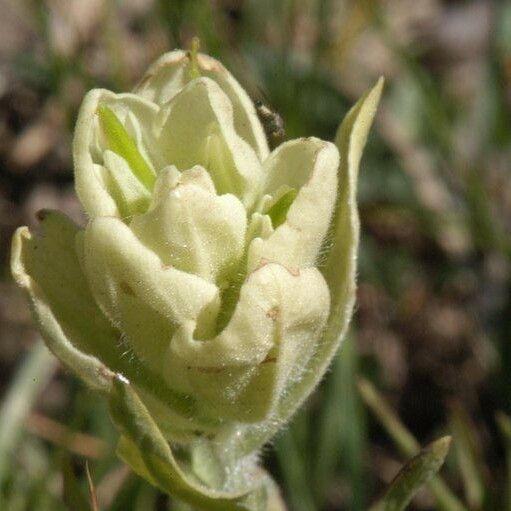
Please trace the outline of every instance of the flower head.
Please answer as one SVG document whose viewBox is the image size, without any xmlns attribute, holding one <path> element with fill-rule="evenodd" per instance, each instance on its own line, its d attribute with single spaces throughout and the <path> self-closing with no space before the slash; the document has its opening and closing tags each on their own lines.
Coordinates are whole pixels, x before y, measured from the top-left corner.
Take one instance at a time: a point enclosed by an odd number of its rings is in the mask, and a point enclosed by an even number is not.
<svg viewBox="0 0 511 511">
<path fill-rule="evenodd" d="M 263 128 L 248 95 L 219 62 L 205 55 L 174 51 L 156 61 L 132 93 L 119 94 L 97 89 L 88 93 L 80 110 L 74 138 L 75 188 L 89 219 L 83 229 L 56 211 L 42 214 L 42 234 L 34 235 L 22 227 L 15 236 L 12 268 L 18 283 L 28 291 L 33 312 L 49 348 L 90 385 L 116 397 L 114 411 L 127 404 L 125 390 L 129 388 L 131 402 L 164 439 L 192 446 L 205 439 L 225 445 L 240 459 L 257 449 L 284 423 L 322 377 L 346 329 L 353 303 L 358 226 L 355 204 L 355 182 L 359 159 L 381 90 L 381 82 L 353 108 L 341 127 L 336 145 L 312 137 L 285 142 L 270 153 Z M 123 424 L 122 413 L 113 414 Z"/>
</svg>

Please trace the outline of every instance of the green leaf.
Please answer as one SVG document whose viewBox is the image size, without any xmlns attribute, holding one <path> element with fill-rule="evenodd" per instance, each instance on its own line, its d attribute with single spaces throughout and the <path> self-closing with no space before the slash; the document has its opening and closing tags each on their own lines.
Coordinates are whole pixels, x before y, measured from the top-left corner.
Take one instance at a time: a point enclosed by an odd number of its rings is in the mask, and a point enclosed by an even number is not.
<svg viewBox="0 0 511 511">
<path fill-rule="evenodd" d="M 362 378 L 358 380 L 358 386 L 361 397 L 385 429 L 403 455 L 408 457 L 416 455 L 419 451 L 420 445 L 413 435 L 408 431 L 387 403 L 383 397 L 369 381 Z M 430 483 L 430 487 L 432 492 L 436 497 L 438 508 L 443 511 L 468 511 L 464 505 L 448 487 L 440 477 L 436 477 Z"/>
<path fill-rule="evenodd" d="M 23 434 L 23 425 L 33 405 L 56 369 L 56 361 L 42 342 L 38 340 L 33 346 L 22 362 L 3 398 L 0 410 L 0 484 L 3 484 L 8 472 L 13 455 L 18 447 Z"/>
<path fill-rule="evenodd" d="M 486 491 L 485 490 L 488 486 L 485 482 L 483 473 L 481 469 L 484 465 L 481 454 L 478 450 L 478 444 L 475 437 L 475 427 L 472 423 L 467 413 L 459 404 L 453 407 L 450 419 L 451 429 L 455 442 L 455 450 L 465 490 L 466 499 L 471 509 L 482 509 L 485 498 Z"/>
<path fill-rule="evenodd" d="M 135 143 L 126 130 L 113 111 L 105 105 L 100 105 L 97 109 L 98 117 L 109 147 L 114 152 L 126 160 L 134 174 L 139 180 L 148 190 L 152 189 L 156 178 L 155 174 L 139 151 Z"/>
<path fill-rule="evenodd" d="M 255 475 L 252 484 L 245 490 L 230 493 L 209 488 L 199 484 L 194 476 L 185 472 L 176 459 L 169 445 L 164 438 L 147 410 L 129 384 L 121 378 L 115 378 L 110 396 L 110 409 L 114 420 L 124 435 L 119 447 L 119 452 L 137 473 L 166 492 L 205 511 L 264 511 L 266 506 L 268 478 L 264 475 Z"/>
<path fill-rule="evenodd" d="M 404 510 L 420 488 L 434 476 L 439 470 L 444 462 L 449 450 L 451 439 L 450 437 L 445 437 L 433 443 L 408 462 L 400 471 L 381 500 L 371 507 L 370 511 L 400 511 Z"/>
</svg>

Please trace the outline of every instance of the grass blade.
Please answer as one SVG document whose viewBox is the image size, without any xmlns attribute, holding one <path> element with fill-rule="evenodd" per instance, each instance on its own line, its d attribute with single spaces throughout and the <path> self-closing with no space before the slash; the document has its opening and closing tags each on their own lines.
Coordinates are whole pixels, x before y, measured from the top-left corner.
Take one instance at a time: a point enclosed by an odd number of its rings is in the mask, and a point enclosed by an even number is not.
<svg viewBox="0 0 511 511">
<path fill-rule="evenodd" d="M 298 511 L 315 511 L 316 507 L 311 490 L 311 485 L 306 473 L 306 465 L 295 437 L 293 424 L 290 428 L 278 436 L 275 443 L 275 452 L 285 484 L 287 496 L 291 509 Z"/>
<path fill-rule="evenodd" d="M 408 462 L 400 471 L 381 500 L 371 507 L 370 511 L 400 511 L 404 510 L 420 488 L 434 476 L 439 470 L 444 462 L 449 450 L 451 439 L 450 437 L 444 437 L 431 444 Z"/>
<path fill-rule="evenodd" d="M 451 430 L 455 439 L 455 450 L 465 490 L 466 499 L 470 509 L 478 510 L 483 509 L 483 505 L 485 500 L 485 490 L 486 486 L 481 468 L 484 464 L 477 449 L 477 444 L 474 436 L 475 428 L 466 412 L 459 404 L 453 407 L 450 418 Z"/>
<path fill-rule="evenodd" d="M 57 365 L 57 361 L 42 342 L 38 341 L 33 346 L 23 361 L 12 382 L 6 394 L 0 407 L 0 484 L 2 484 L 11 465 L 11 458 L 22 436 L 25 422 L 34 403 L 52 375 Z"/>
<path fill-rule="evenodd" d="M 91 511 L 88 500 L 85 495 L 74 471 L 69 455 L 65 455 L 62 464 L 63 486 L 63 499 L 69 511 Z"/>
<path fill-rule="evenodd" d="M 504 508 L 505 511 L 511 511 L 511 418 L 507 415 L 502 412 L 498 412 L 496 416 L 496 420 L 502 435 L 504 442 L 505 449 L 506 453 L 507 475 L 506 488 L 506 502 Z"/>
<path fill-rule="evenodd" d="M 341 458 L 343 472 L 351 491 L 350 509 L 354 511 L 361 511 L 365 509 L 364 494 L 365 484 L 363 474 L 363 465 L 362 456 L 365 451 L 366 433 L 365 422 L 362 408 L 356 388 L 355 380 L 357 371 L 357 356 L 353 334 L 344 341 L 339 353 L 336 357 L 331 372 L 328 376 L 325 387 L 325 397 L 321 407 L 321 414 L 318 426 L 318 431 L 314 434 L 316 449 L 314 453 L 314 461 L 313 484 L 317 501 L 323 503 L 329 482 L 334 478 L 337 461 Z"/>
<path fill-rule="evenodd" d="M 358 388 L 363 400 L 383 426 L 398 448 L 403 456 L 409 457 L 414 456 L 420 451 L 420 445 L 413 435 L 408 431 L 390 407 L 386 402 L 383 397 L 369 381 L 359 377 L 358 384 Z M 468 511 L 464 504 L 452 492 L 441 478 L 435 477 L 429 483 L 431 491 L 435 495 L 439 509 L 445 511 Z"/>
</svg>

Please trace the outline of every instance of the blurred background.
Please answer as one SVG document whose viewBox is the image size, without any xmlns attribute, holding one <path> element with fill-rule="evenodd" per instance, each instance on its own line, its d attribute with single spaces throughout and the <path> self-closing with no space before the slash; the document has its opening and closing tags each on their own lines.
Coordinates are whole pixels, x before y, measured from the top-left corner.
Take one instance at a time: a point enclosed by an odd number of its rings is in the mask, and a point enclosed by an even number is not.
<svg viewBox="0 0 511 511">
<path fill-rule="evenodd" d="M 284 118 L 287 138 L 312 135 L 331 140 L 348 107 L 382 74 L 387 79 L 384 95 L 361 167 L 359 193 L 362 232 L 357 309 L 351 333 L 322 385 L 290 425 L 265 452 L 263 459 L 282 487 L 291 511 L 364 510 L 383 490 L 412 451 L 406 448 L 407 430 L 423 445 L 444 434 L 453 434 L 455 441 L 442 476 L 450 490 L 421 491 L 410 509 L 479 510 L 511 510 L 511 383 L 511 2 L 474 0 L 212 0 L 0 0 L 0 509 L 8 511 L 46 511 L 74 509 L 69 487 L 85 493 L 87 460 L 102 510 L 172 510 L 183 509 L 123 469 L 110 446 L 116 435 L 103 404 L 39 348 L 26 303 L 12 281 L 8 267 L 10 238 L 17 225 L 35 225 L 35 213 L 41 208 L 56 208 L 83 222 L 73 189 L 70 141 L 77 110 L 86 90 L 100 86 L 123 92 L 131 88 L 154 58 L 175 47 L 188 47 L 193 36 L 199 35 L 203 51 L 222 60 L 254 98 L 262 99 Z M 368 408 L 356 388 L 359 374 L 371 381 L 380 394 Z"/>
</svg>

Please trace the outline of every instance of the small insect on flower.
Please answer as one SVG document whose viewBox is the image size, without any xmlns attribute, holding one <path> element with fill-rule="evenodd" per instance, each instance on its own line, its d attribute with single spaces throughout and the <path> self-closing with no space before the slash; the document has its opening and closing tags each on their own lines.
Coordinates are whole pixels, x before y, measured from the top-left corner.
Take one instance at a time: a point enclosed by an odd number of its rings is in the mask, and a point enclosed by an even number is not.
<svg viewBox="0 0 511 511">
<path fill-rule="evenodd" d="M 259 117 L 271 146 L 275 147 L 281 143 L 285 136 L 284 121 L 279 113 L 271 108 L 262 100 L 258 98 L 254 103 L 258 117 Z"/>
</svg>

